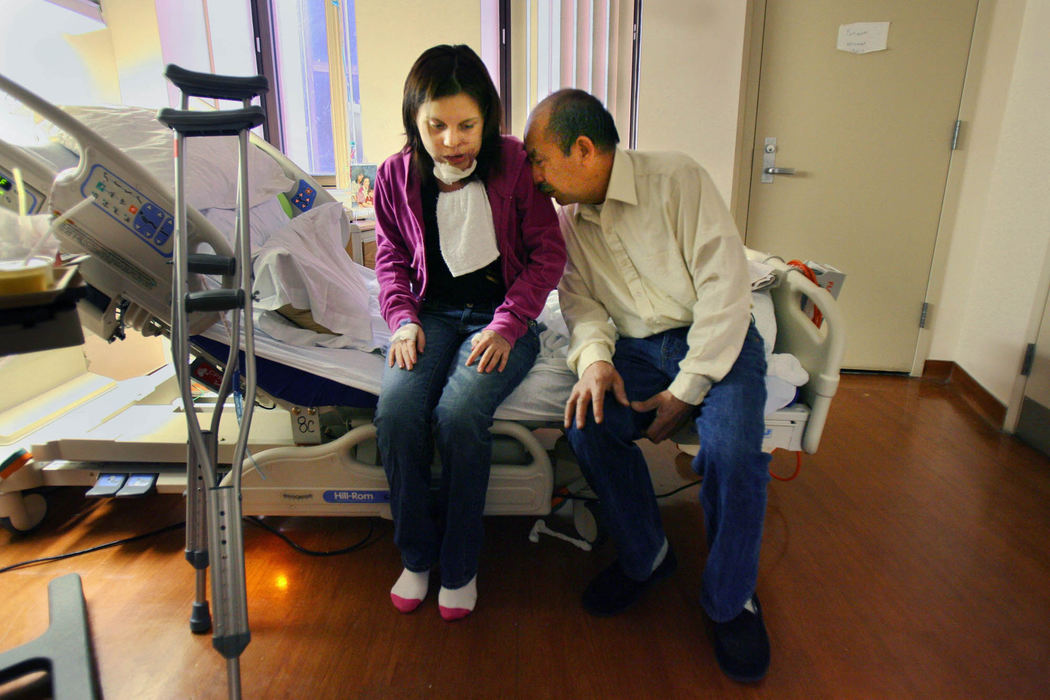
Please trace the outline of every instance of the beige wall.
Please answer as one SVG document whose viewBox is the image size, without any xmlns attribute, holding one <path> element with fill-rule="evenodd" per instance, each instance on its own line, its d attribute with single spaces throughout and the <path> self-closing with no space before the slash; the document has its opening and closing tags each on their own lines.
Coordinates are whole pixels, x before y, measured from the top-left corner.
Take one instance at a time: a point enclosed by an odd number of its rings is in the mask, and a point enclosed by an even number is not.
<svg viewBox="0 0 1050 700">
<path fill-rule="evenodd" d="M 718 0 L 646 0 L 643 7 L 637 147 L 642 150 L 679 150 L 691 155 L 708 170 L 727 203 L 731 201 L 739 112 L 747 3 Z"/>
<path fill-rule="evenodd" d="M 446 0 L 438 4 L 424 0 L 397 0 L 397 12 L 391 11 L 391 3 L 384 0 L 355 0 L 362 113 L 363 148 L 365 157 L 371 162 L 380 163 L 404 145 L 404 131 L 401 121 L 401 100 L 404 81 L 415 59 L 426 49 L 438 44 L 467 44 L 481 55 L 480 0 Z"/>
<path fill-rule="evenodd" d="M 980 81 L 973 99 L 967 159 L 962 164 L 960 194 L 954 211 L 946 212 L 953 227 L 941 236 L 950 247 L 931 348 L 931 358 L 955 361 L 1000 401 L 1007 403 L 1019 369 L 1033 308 L 1045 300 L 1046 290 L 1039 286 L 1050 235 L 1050 199 L 1047 195 L 1045 165 L 1050 159 L 1050 145 L 1042 135 L 1050 105 L 1046 71 L 1050 58 L 1045 38 L 1050 31 L 1050 5 L 1042 0 L 982 0 L 981 9 L 991 21 L 985 60 L 971 68 L 972 79 Z"/>
<path fill-rule="evenodd" d="M 964 123 L 958 149 L 952 156 L 940 229 L 935 251 L 928 295 L 932 308 L 929 317 L 930 329 L 921 335 L 914 373 L 921 373 L 925 359 L 954 360 L 968 304 L 967 291 L 977 270 L 976 252 L 988 197 L 991 173 L 989 165 L 995 160 L 1014 64 L 1026 0 L 995 0 L 979 2 L 974 36 L 959 117 Z"/>
</svg>

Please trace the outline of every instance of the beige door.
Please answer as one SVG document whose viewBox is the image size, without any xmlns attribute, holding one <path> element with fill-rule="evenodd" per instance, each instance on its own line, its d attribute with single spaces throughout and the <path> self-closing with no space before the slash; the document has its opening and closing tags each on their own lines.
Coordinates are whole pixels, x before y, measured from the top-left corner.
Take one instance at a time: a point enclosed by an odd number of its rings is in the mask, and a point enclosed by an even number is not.
<svg viewBox="0 0 1050 700">
<path fill-rule="evenodd" d="M 818 0 L 805 2 L 770 0 L 766 4 L 745 241 L 749 247 L 781 255 L 831 264 L 847 274 L 839 300 L 847 325 L 846 368 L 908 372 L 912 365 L 928 279 L 976 10 L 977 0 Z M 889 22 L 887 50 L 853 54 L 836 48 L 840 27 L 860 22 Z M 795 168 L 794 175 L 773 175 L 771 184 L 762 182 L 763 166 L 772 154 L 777 168 Z M 776 139 L 775 154 L 767 153 L 767 139 Z"/>
</svg>

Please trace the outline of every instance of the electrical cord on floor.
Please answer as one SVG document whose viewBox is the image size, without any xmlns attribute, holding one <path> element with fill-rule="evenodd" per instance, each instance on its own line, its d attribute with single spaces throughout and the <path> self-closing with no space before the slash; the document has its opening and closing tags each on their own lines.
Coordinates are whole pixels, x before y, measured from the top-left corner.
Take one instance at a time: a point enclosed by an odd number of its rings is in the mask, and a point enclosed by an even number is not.
<svg viewBox="0 0 1050 700">
<path fill-rule="evenodd" d="M 182 521 L 145 533 L 72 552 L 29 560 L 0 568 L 0 574 L 29 566 L 63 560 L 138 541 L 184 527 L 186 522 Z M 381 533 L 373 537 L 375 530 L 374 520 L 370 520 L 368 533 L 357 543 L 341 549 L 323 552 L 311 550 L 301 546 L 276 529 L 254 516 L 243 517 L 243 520 L 273 534 L 298 552 L 312 556 L 334 556 L 361 550 L 380 540 L 387 532 Z"/>
<path fill-rule="evenodd" d="M 802 461 L 802 451 L 795 451 L 796 459 L 796 466 L 794 471 L 790 476 L 782 477 L 774 473 L 770 470 L 771 477 L 780 481 L 790 481 L 796 478 L 800 473 Z"/>
<path fill-rule="evenodd" d="M 562 488 L 556 491 L 552 499 L 552 508 L 556 508 L 562 504 L 565 500 L 579 500 L 593 502 L 597 502 L 599 498 L 570 493 L 567 489 Z M 778 475 L 770 470 L 770 476 L 779 481 L 790 481 L 796 478 L 800 473 L 802 461 L 802 451 L 795 451 L 796 459 L 796 465 L 794 471 L 790 476 L 783 477 Z M 656 495 L 656 499 L 662 499 L 676 494 L 702 482 L 702 478 L 685 484 L 668 492 Z"/>
<path fill-rule="evenodd" d="M 370 546 L 384 537 L 386 532 L 381 533 L 373 538 L 375 527 L 375 519 L 370 519 L 368 533 L 356 543 L 342 549 L 327 551 L 317 551 L 308 549 L 298 544 L 277 529 L 255 516 L 243 518 L 247 522 L 257 526 L 278 537 L 295 550 L 306 555 L 323 557 L 340 555 L 360 550 Z"/>
<path fill-rule="evenodd" d="M 73 552 L 30 560 L 0 568 L 0 574 L 13 570 L 41 563 L 47 563 L 66 559 L 141 540 L 184 527 L 185 522 L 179 522 L 149 532 L 99 545 L 86 549 Z"/>
<path fill-rule="evenodd" d="M 590 502 L 597 502 L 601 500 L 596 497 L 570 493 L 564 488 L 555 492 L 554 496 L 552 500 L 557 501 L 558 499 L 571 500 L 578 500 Z M 698 479 L 687 483 L 668 492 L 661 494 L 656 494 L 656 499 L 663 499 L 678 493 L 701 483 L 703 479 Z"/>
</svg>

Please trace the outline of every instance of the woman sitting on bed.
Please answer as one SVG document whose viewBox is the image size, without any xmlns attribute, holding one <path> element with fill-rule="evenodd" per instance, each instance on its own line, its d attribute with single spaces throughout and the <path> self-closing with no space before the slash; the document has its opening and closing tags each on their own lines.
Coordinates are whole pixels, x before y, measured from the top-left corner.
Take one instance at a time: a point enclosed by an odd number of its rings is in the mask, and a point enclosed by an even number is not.
<svg viewBox="0 0 1050 700">
<path fill-rule="evenodd" d="M 430 569 L 440 568 L 439 611 L 446 621 L 458 620 L 474 610 L 484 507 L 492 449 L 490 428 L 495 410 L 528 373 L 540 348 L 535 320 L 561 276 L 567 256 L 552 203 L 535 189 L 522 142 L 500 134 L 500 99 L 481 59 L 468 47 L 442 45 L 426 50 L 413 65 L 404 87 L 402 114 L 408 144 L 380 166 L 375 182 L 376 265 L 381 313 L 393 332 L 375 420 L 382 462 L 389 482 L 396 541 L 405 569 L 391 590 L 391 599 L 400 612 L 412 612 L 427 595 Z M 436 505 L 431 498 L 431 465 L 435 445 L 443 466 Z"/>
</svg>

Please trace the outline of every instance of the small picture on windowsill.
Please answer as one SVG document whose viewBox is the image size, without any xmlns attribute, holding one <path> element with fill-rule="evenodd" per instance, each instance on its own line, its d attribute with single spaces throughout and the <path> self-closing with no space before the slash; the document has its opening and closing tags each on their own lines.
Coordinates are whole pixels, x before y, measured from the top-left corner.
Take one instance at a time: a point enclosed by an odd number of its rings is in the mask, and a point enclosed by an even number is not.
<svg viewBox="0 0 1050 700">
<path fill-rule="evenodd" d="M 373 204 L 374 186 L 377 168 L 376 164 L 358 164 L 351 166 L 351 184 L 347 196 L 347 203 L 353 212 L 355 218 L 374 218 Z"/>
</svg>

